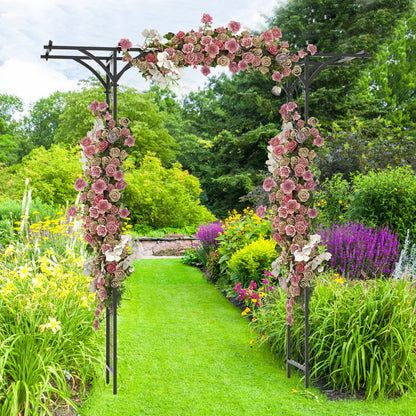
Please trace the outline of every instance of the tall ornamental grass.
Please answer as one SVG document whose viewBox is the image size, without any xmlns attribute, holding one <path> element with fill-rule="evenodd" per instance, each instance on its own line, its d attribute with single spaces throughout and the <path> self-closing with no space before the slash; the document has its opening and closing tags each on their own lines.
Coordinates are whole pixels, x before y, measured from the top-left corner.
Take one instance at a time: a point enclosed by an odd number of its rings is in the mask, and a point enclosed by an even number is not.
<svg viewBox="0 0 416 416">
<path fill-rule="evenodd" d="M 328 251 L 332 256 L 327 266 L 339 272 L 342 276 L 350 279 L 363 278 L 376 278 L 382 275 L 387 278 L 392 274 L 394 267 L 400 256 L 400 247 L 397 234 L 392 233 L 388 227 L 381 229 L 376 229 L 367 227 L 359 223 L 347 223 L 343 224 L 333 224 L 332 228 L 319 231 L 322 237 L 323 244 L 326 244 Z"/>
<path fill-rule="evenodd" d="M 216 250 L 219 242 L 217 240 L 219 236 L 223 231 L 223 226 L 219 220 L 214 222 L 210 222 L 206 224 L 201 224 L 197 231 L 196 236 L 200 243 L 198 249 L 198 253 L 202 262 L 206 267 L 210 253 Z"/>
<path fill-rule="evenodd" d="M 98 336 L 93 329 L 95 295 L 88 294 L 89 281 L 82 272 L 82 258 L 69 250 L 61 257 L 50 247 L 39 258 L 34 258 L 29 247 L 16 244 L 11 244 L 0 252 L 0 408 L 4 415 L 38 415 L 52 414 L 53 410 L 59 407 L 77 407 L 75 403 L 85 395 L 87 386 L 94 375 L 96 364 L 101 361 Z"/>
<path fill-rule="evenodd" d="M 380 396 L 395 397 L 415 388 L 416 358 L 415 352 L 416 338 L 416 292 L 414 287 L 404 280 L 398 281 L 381 279 L 369 281 L 344 281 L 341 277 L 336 278 L 319 279 L 310 301 L 310 372 L 312 379 L 325 381 L 328 387 L 354 394 L 360 393 L 369 398 Z M 270 343 L 271 347 L 283 361 L 286 355 L 286 318 L 285 305 L 286 297 L 283 291 L 277 288 L 260 309 L 255 309 L 253 324 L 260 333 L 260 338 Z M 304 338 L 303 312 L 296 303 L 292 332 L 293 348 L 291 352 L 292 359 L 300 362 L 304 361 L 303 350 Z"/>
</svg>

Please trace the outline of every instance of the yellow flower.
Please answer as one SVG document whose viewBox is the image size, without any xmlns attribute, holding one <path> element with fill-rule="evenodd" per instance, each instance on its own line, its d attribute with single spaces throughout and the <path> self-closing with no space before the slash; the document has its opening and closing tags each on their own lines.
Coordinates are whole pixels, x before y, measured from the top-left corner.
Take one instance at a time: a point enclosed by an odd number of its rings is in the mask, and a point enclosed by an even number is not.
<svg viewBox="0 0 416 416">
<path fill-rule="evenodd" d="M 60 321 L 56 321 L 56 319 L 54 318 L 48 317 L 49 321 L 48 323 L 41 325 L 40 326 L 42 332 L 44 332 L 45 328 L 50 328 L 52 331 L 54 335 L 57 331 L 62 329 L 60 325 L 61 323 Z"/>
<path fill-rule="evenodd" d="M 341 284 L 345 283 L 344 282 L 344 279 L 341 277 L 337 277 L 339 278 L 334 279 L 334 282 Z"/>
<path fill-rule="evenodd" d="M 292 389 L 293 394 L 294 393 L 295 393 L 299 392 L 295 389 Z"/>
<path fill-rule="evenodd" d="M 342 200 L 337 201 L 341 204 L 342 204 Z"/>
<path fill-rule="evenodd" d="M 250 308 L 247 307 L 244 311 L 241 312 L 241 316 L 244 316 L 251 311 Z"/>
</svg>

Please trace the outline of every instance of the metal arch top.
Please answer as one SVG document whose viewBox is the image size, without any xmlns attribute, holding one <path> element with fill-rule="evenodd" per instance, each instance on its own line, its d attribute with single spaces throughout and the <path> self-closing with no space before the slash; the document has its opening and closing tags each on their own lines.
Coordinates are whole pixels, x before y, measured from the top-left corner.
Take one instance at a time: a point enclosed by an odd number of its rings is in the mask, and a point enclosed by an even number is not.
<svg viewBox="0 0 416 416">
<path fill-rule="evenodd" d="M 309 89 L 311 84 L 318 74 L 325 68 L 330 66 L 333 67 L 340 67 L 349 66 L 354 59 L 358 59 L 371 58 L 373 55 L 367 54 L 365 50 L 355 53 L 317 53 L 312 56 L 307 56 L 296 64 L 304 67 L 303 72 L 291 82 L 289 81 L 282 85 L 286 95 L 287 101 L 290 102 L 295 87 L 300 83 L 304 86 L 305 96 L 305 120 L 307 120 L 309 116 Z M 314 58 L 324 58 L 320 61 L 311 60 Z"/>
<path fill-rule="evenodd" d="M 128 61 L 119 71 L 117 65 L 117 61 L 122 61 L 121 48 L 117 46 L 113 47 L 97 46 L 68 46 L 56 45 L 50 40 L 48 44 L 43 47 L 46 51 L 45 54 L 41 55 L 41 59 L 50 60 L 48 59 L 74 60 L 88 69 L 97 78 L 104 88 L 106 93 L 106 100 L 112 112 L 114 119 L 117 119 L 117 90 L 118 82 L 123 74 L 132 66 Z M 140 58 L 148 54 L 149 50 L 138 48 L 130 48 L 128 51 L 138 53 L 135 58 Z M 52 51 L 60 51 L 61 54 L 53 54 Z M 98 68 L 94 67 L 91 63 L 95 63 Z M 62 53 L 66 50 L 70 54 Z M 100 74 L 101 69 L 104 75 Z"/>
</svg>

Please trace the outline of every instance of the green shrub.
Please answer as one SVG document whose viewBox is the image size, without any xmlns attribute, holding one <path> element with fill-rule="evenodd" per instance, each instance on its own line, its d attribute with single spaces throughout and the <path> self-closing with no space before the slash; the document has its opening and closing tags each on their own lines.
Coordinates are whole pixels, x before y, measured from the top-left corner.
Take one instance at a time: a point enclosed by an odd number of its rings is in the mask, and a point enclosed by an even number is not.
<svg viewBox="0 0 416 416">
<path fill-rule="evenodd" d="M 149 225 L 155 228 L 172 227 L 183 227 L 189 225 L 198 225 L 203 222 L 214 221 L 215 217 L 209 212 L 207 208 L 200 204 L 198 197 L 202 191 L 198 179 L 182 169 L 180 164 L 175 164 L 169 169 L 163 167 L 161 161 L 154 156 L 148 154 L 144 159 L 139 168 L 126 173 L 125 179 L 128 185 L 124 192 L 125 202 L 131 213 L 132 222 Z"/>
<path fill-rule="evenodd" d="M 257 240 L 236 251 L 227 263 L 228 269 L 228 273 L 230 280 L 233 284 L 240 282 L 243 287 L 249 286 L 251 280 L 259 284 L 264 277 L 264 270 L 270 269 L 272 263 L 277 257 L 275 248 L 276 244 L 273 239 L 265 239 L 262 237 Z"/>
<path fill-rule="evenodd" d="M 381 278 L 376 281 L 354 281 L 346 283 L 340 278 L 332 278 L 326 280 L 322 278 L 318 281 L 310 302 L 310 356 L 310 373 L 313 378 L 326 381 L 328 386 L 351 393 L 364 392 L 367 398 L 378 396 L 395 396 L 415 387 L 416 357 L 413 349 L 416 342 L 416 329 L 413 322 L 416 305 L 416 295 L 415 288 L 405 281 L 389 281 Z M 277 288 L 261 308 L 255 310 L 255 326 L 282 360 L 286 357 L 286 329 L 285 292 Z M 303 349 L 303 311 L 296 302 L 294 310 L 294 324 L 292 328 L 292 359 L 300 362 L 304 362 Z"/>
<path fill-rule="evenodd" d="M 319 187 L 315 194 L 316 207 L 319 211 L 319 215 L 318 219 L 324 228 L 329 228 L 334 224 L 342 224 L 345 220 L 345 215 L 349 207 L 351 196 L 351 186 L 349 182 L 343 178 L 342 174 L 338 173 L 330 179 L 327 178 Z"/>
<path fill-rule="evenodd" d="M 353 221 L 357 220 L 368 226 L 381 228 L 388 224 L 389 229 L 399 234 L 399 240 L 402 245 L 405 242 L 407 230 L 409 229 L 409 237 L 411 242 L 416 242 L 416 187 L 415 174 L 409 166 L 394 168 L 379 171 L 372 171 L 367 174 L 358 174 L 353 177 L 353 189 L 352 196 L 348 212 L 349 219 Z"/>
<path fill-rule="evenodd" d="M 210 278 L 213 282 L 217 282 L 218 280 L 221 276 L 221 270 L 219 262 L 221 255 L 218 250 L 214 250 L 209 253 L 206 266 L 208 273 L 210 274 Z"/>
<path fill-rule="evenodd" d="M 64 206 L 67 200 L 71 202 L 75 200 L 77 193 L 74 187 L 74 183 L 77 177 L 82 174 L 82 167 L 78 160 L 80 155 L 78 149 L 68 149 L 54 145 L 46 151 L 43 147 L 36 148 L 28 155 L 24 157 L 22 163 L 10 166 L 6 168 L 0 169 L 0 174 L 2 178 L 0 182 L 0 200 L 11 199 L 15 199 L 19 200 L 22 196 L 24 191 L 26 178 L 30 179 L 29 187 L 32 187 L 32 199 L 38 198 L 44 203 L 50 205 Z"/>
</svg>

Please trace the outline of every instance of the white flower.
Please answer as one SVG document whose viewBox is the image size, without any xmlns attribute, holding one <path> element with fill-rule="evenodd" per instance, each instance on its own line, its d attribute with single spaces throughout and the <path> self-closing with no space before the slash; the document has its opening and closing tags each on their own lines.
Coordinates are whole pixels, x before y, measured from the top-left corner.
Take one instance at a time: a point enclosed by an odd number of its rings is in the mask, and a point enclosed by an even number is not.
<svg viewBox="0 0 416 416">
<path fill-rule="evenodd" d="M 91 257 L 87 259 L 86 259 L 83 264 L 84 274 L 86 276 L 90 276 L 94 268 L 93 262 L 94 264 L 94 259 L 95 258 Z"/>
<path fill-rule="evenodd" d="M 268 160 L 266 161 L 266 165 L 268 165 L 268 168 L 269 172 L 273 174 L 273 173 L 279 166 L 278 160 L 276 156 L 273 153 L 273 149 L 271 145 L 270 144 L 267 148 L 268 152 Z"/>
<path fill-rule="evenodd" d="M 153 29 L 144 29 L 142 32 L 142 36 L 143 36 L 146 38 L 152 38 L 152 39 L 156 38 L 161 39 L 162 37 L 157 30 Z"/>
<path fill-rule="evenodd" d="M 272 89 L 272 91 L 271 91 L 273 95 L 279 96 L 281 94 L 282 88 L 278 86 L 274 86 Z"/>
<path fill-rule="evenodd" d="M 322 237 L 318 234 L 310 235 L 310 239 L 307 245 L 304 246 L 301 250 L 297 250 L 294 252 L 295 260 L 296 262 L 300 262 L 303 261 L 308 262 L 313 248 L 320 243 Z"/>
<path fill-rule="evenodd" d="M 324 252 L 319 255 L 310 262 L 310 267 L 313 271 L 314 270 L 320 265 L 323 260 L 328 261 L 331 259 L 332 255 L 328 252 Z M 317 270 L 320 272 L 323 271 L 323 267 L 321 267 Z"/>
<path fill-rule="evenodd" d="M 279 277 L 281 268 L 282 258 L 280 255 L 276 260 L 272 262 L 271 266 L 272 270 L 271 272 L 274 277 Z"/>
</svg>

